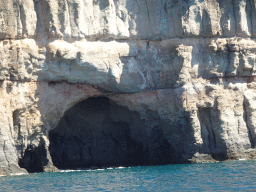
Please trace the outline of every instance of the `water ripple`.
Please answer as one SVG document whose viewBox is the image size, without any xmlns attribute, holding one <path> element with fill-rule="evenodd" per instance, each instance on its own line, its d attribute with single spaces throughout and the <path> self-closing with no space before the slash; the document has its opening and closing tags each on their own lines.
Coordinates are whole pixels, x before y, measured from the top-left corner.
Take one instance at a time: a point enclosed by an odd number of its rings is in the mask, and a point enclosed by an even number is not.
<svg viewBox="0 0 256 192">
<path fill-rule="evenodd" d="M 129 167 L 112 167 L 104 169 L 84 170 L 63 170 L 59 173 L 40 173 L 17 176 L 12 176 L 0 177 L 0 191 L 83 191 L 256 191 L 256 175 L 255 173 L 256 161 L 234 161 L 232 162 L 224 162 L 204 164 L 194 164 L 157 166 L 147 167 L 149 166 Z"/>
</svg>

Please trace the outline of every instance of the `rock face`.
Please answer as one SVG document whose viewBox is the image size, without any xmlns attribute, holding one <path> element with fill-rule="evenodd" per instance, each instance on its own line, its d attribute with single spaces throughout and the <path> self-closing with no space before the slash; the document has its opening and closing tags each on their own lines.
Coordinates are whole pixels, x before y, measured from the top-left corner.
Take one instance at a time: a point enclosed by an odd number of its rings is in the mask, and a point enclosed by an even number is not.
<svg viewBox="0 0 256 192">
<path fill-rule="evenodd" d="M 256 55 L 256 2 L 252 0 L 157 0 L 25 0 L 0 0 L 0 143 L 0 175 L 29 172 L 54 171 L 58 169 L 114 166 L 149 165 L 173 163 L 202 162 L 255 157 L 256 137 L 256 83 L 255 79 L 256 69 L 255 59 Z"/>
</svg>

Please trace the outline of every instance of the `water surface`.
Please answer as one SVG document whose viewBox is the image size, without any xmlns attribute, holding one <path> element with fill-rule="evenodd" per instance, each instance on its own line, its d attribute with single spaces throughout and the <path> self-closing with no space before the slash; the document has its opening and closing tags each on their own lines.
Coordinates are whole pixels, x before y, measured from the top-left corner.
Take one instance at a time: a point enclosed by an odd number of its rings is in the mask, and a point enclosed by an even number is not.
<svg viewBox="0 0 256 192">
<path fill-rule="evenodd" d="M 204 164 L 184 164 L 156 166 L 126 167 L 81 171 L 72 171 L 56 173 L 38 173 L 19 176 L 8 176 L 0 177 L 0 191 L 223 191 L 256 191 L 256 161 L 230 161 L 228 162 L 224 162 Z"/>
</svg>

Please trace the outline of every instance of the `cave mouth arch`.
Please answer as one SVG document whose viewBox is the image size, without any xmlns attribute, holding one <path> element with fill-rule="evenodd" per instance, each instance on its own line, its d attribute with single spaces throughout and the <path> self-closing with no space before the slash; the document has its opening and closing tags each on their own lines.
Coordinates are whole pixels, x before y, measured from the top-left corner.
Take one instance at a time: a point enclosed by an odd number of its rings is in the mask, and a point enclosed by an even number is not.
<svg viewBox="0 0 256 192">
<path fill-rule="evenodd" d="M 145 122 L 141 120 L 139 114 L 117 104 L 113 101 L 106 97 L 92 97 L 80 102 L 65 112 L 56 128 L 49 132 L 49 136 L 50 144 L 49 149 L 53 163 L 57 168 L 62 169 L 90 168 L 116 166 L 129 166 L 157 164 L 166 164 L 171 163 L 170 158 L 171 153 L 170 146 L 167 140 L 164 138 L 162 130 L 158 127 L 154 127 L 151 132 L 151 135 L 147 136 Z"/>
</svg>

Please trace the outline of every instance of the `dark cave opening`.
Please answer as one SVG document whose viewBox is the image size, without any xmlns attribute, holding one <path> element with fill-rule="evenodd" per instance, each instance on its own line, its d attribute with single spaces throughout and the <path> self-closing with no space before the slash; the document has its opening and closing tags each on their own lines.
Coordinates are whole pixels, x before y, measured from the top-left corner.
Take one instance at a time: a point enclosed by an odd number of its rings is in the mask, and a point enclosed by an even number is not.
<svg viewBox="0 0 256 192">
<path fill-rule="evenodd" d="M 41 139 L 38 147 L 36 147 L 28 146 L 28 147 L 25 151 L 25 153 L 23 157 L 19 161 L 19 165 L 21 168 L 25 168 L 29 173 L 39 172 L 43 172 L 44 170 L 44 165 L 45 167 L 48 163 L 49 162 L 47 158 L 47 151 L 45 147 L 45 143 L 44 140 Z"/>
<path fill-rule="evenodd" d="M 80 102 L 67 111 L 61 119 L 57 127 L 49 132 L 50 145 L 49 148 L 53 163 L 57 168 L 62 169 L 90 168 L 97 167 L 122 166 L 150 165 L 163 164 L 167 164 L 171 163 L 171 149 L 170 145 L 163 135 L 163 132 L 159 126 L 152 128 L 151 135 L 147 136 L 145 122 L 141 120 L 139 114 L 124 107 L 118 105 L 107 97 L 92 97 Z"/>
</svg>

